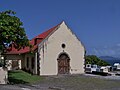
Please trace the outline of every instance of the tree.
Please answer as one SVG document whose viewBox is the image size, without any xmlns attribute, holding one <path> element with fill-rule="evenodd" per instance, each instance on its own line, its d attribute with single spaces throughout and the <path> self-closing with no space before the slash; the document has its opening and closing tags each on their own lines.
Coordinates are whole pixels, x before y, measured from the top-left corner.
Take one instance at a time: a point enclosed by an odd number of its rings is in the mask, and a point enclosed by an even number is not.
<svg viewBox="0 0 120 90">
<path fill-rule="evenodd" d="M 25 31 L 23 27 L 23 24 L 18 17 L 15 16 L 16 13 L 14 11 L 8 10 L 9 11 L 0 12 L 0 51 L 3 55 L 4 54 L 7 48 L 13 46 L 17 49 L 19 50 L 20 49 L 26 47 L 24 46 L 29 46 L 29 41 L 26 35 Z"/>
<path fill-rule="evenodd" d="M 95 64 L 100 66 L 104 66 L 111 65 L 107 62 L 102 60 L 96 56 L 94 55 L 87 55 L 89 56 L 85 56 L 86 65 L 87 64 Z"/>
</svg>

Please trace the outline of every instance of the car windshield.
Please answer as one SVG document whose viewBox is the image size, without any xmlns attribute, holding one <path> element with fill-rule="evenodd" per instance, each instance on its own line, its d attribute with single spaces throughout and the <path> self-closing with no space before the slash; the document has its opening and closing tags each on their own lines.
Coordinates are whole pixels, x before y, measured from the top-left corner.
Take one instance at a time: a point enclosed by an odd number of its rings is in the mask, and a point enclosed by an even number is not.
<svg viewBox="0 0 120 90">
<path fill-rule="evenodd" d="M 90 66 L 93 68 L 97 68 L 97 66 L 95 65 Z"/>
</svg>

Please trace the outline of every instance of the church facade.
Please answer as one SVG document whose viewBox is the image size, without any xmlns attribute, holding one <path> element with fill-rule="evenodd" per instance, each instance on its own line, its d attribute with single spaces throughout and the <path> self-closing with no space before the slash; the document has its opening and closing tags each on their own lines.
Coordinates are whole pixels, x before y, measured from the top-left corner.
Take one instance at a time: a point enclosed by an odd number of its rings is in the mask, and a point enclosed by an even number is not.
<svg viewBox="0 0 120 90">
<path fill-rule="evenodd" d="M 50 75 L 67 74 L 80 74 L 84 73 L 84 65 L 85 61 L 84 57 L 85 53 L 85 49 L 83 45 L 79 39 L 76 36 L 67 26 L 64 21 L 56 26 L 48 30 L 37 36 L 31 40 L 30 41 L 31 44 L 33 45 L 32 52 L 29 51 L 31 50 L 27 47 L 18 51 L 13 47 L 12 49 L 11 47 L 11 51 L 7 52 L 7 60 L 21 60 L 21 69 L 23 69 L 30 72 L 34 74 L 41 75 Z"/>
</svg>

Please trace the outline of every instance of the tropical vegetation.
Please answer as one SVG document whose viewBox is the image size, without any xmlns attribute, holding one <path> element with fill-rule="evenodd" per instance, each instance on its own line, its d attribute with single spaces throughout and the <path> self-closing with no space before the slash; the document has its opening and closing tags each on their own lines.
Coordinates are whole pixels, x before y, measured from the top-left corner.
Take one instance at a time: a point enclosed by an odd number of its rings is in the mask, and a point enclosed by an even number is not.
<svg viewBox="0 0 120 90">
<path fill-rule="evenodd" d="M 0 12 L 0 58 L 1 60 L 1 55 L 5 54 L 8 48 L 10 49 L 10 47 L 14 46 L 14 48 L 18 49 L 18 50 L 25 47 L 26 46 L 30 46 L 29 43 L 29 41 L 26 35 L 25 30 L 23 27 L 23 24 L 18 17 L 15 16 L 16 12 L 12 11 L 13 10 L 10 10 L 6 11 Z"/>
<path fill-rule="evenodd" d="M 88 64 L 95 64 L 100 66 L 104 66 L 111 65 L 109 63 L 103 60 L 102 60 L 95 55 L 89 55 L 85 56 L 85 63 Z"/>
</svg>

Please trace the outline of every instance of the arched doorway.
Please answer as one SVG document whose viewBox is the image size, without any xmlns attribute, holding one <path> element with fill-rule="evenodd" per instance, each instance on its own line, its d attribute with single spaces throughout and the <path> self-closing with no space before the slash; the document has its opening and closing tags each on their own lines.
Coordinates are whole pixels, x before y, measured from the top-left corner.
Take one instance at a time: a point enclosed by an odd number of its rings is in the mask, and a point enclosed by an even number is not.
<svg viewBox="0 0 120 90">
<path fill-rule="evenodd" d="M 65 53 L 61 53 L 63 54 L 60 54 L 57 60 L 58 60 L 58 74 L 69 74 L 70 66 L 70 60 L 69 56 Z"/>
</svg>

